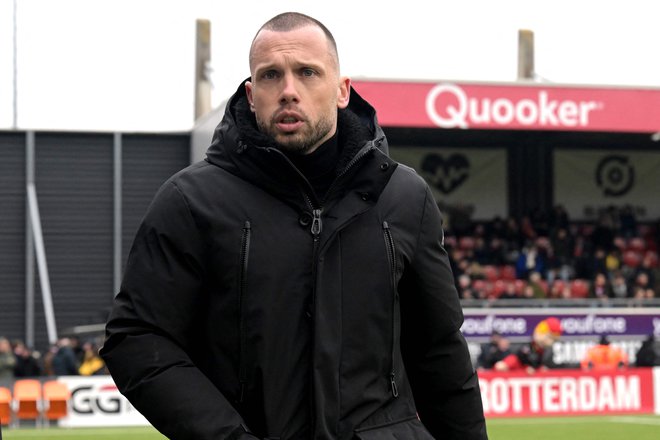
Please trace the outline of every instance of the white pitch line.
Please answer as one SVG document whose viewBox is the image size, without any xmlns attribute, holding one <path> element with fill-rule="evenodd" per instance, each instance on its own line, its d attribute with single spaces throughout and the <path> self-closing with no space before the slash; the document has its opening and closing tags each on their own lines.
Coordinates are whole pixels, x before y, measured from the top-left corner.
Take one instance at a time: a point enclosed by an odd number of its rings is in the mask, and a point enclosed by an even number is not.
<svg viewBox="0 0 660 440">
<path fill-rule="evenodd" d="M 660 425 L 660 418 L 638 417 L 628 417 L 620 416 L 618 417 L 610 417 L 609 420 L 613 422 L 620 423 L 638 424 L 645 425 Z"/>
</svg>

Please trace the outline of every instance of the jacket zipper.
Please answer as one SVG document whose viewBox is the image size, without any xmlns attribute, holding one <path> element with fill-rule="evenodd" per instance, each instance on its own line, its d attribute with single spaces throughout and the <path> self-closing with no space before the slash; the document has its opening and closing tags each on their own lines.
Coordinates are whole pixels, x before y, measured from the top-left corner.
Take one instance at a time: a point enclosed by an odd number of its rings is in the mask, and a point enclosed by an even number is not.
<svg viewBox="0 0 660 440">
<path fill-rule="evenodd" d="M 239 297 L 238 301 L 239 313 L 239 382 L 240 384 L 239 403 L 244 403 L 247 386 L 247 363 L 246 354 L 247 340 L 244 318 L 243 302 L 247 289 L 247 275 L 249 256 L 251 232 L 251 225 L 249 221 L 245 221 L 242 232 L 240 256 L 240 262 L 241 266 L 239 283 Z"/>
<path fill-rule="evenodd" d="M 398 311 L 399 296 L 396 284 L 396 273 L 397 267 L 395 243 L 388 223 L 384 220 L 383 227 L 385 242 L 390 269 L 390 282 L 393 296 L 392 309 L 392 334 L 391 357 L 391 361 L 389 377 L 392 396 L 396 398 L 399 396 L 398 387 L 396 381 L 396 375 L 395 360 L 397 343 L 400 324 L 400 315 Z"/>
<path fill-rule="evenodd" d="M 284 158 L 303 180 L 307 187 L 307 191 L 302 191 L 305 200 L 312 213 L 312 222 L 310 230 L 313 237 L 312 272 L 312 282 L 314 283 L 310 303 L 310 311 L 312 323 L 312 332 L 310 357 L 311 361 L 310 368 L 313 369 L 313 365 L 315 346 L 314 342 L 315 332 L 315 321 L 314 317 L 316 290 L 316 283 L 318 264 L 318 256 L 320 249 L 320 235 L 323 228 L 322 219 L 323 207 L 327 197 L 337 184 L 338 180 L 350 170 L 354 166 L 370 153 L 376 149 L 375 143 L 380 144 L 385 137 L 381 137 L 369 146 L 364 148 L 353 157 L 349 162 L 338 174 L 328 189 L 323 199 L 319 201 L 315 194 L 311 185 L 305 177 L 281 151 L 273 148 L 273 151 L 279 153 Z M 314 403 L 315 397 L 313 379 L 313 374 L 310 373 L 310 412 L 311 432 L 315 434 L 316 426 L 316 419 L 314 411 Z M 393 389 L 396 389 L 396 384 L 392 379 Z"/>
</svg>

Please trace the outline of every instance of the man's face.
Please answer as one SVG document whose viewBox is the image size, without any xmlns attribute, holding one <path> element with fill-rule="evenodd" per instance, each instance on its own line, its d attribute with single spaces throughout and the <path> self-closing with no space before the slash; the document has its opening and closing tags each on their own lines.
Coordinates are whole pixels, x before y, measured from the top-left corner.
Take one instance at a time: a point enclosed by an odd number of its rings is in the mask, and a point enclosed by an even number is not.
<svg viewBox="0 0 660 440">
<path fill-rule="evenodd" d="M 309 154 L 335 134 L 337 121 L 337 109 L 347 107 L 349 99 L 350 83 L 349 78 L 340 78 L 336 57 L 323 31 L 316 26 L 307 26 L 292 31 L 278 32 L 263 30 L 257 36 L 252 47 L 250 67 L 252 78 L 245 85 L 248 100 L 253 111 L 260 131 L 270 135 L 287 151 Z"/>
</svg>

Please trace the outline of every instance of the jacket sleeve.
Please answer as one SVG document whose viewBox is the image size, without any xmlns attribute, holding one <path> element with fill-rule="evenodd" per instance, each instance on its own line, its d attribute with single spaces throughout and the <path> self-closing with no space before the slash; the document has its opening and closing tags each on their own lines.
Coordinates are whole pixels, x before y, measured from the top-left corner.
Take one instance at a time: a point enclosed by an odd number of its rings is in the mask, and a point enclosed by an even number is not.
<svg viewBox="0 0 660 440">
<path fill-rule="evenodd" d="M 400 284 L 402 323 L 402 352 L 420 419 L 435 439 L 480 440 L 487 438 L 486 429 L 477 374 L 473 368 L 465 340 L 460 330 L 463 320 L 463 315 L 446 251 L 443 246 L 443 236 L 441 215 L 430 191 L 427 186 L 425 201 L 416 249 L 410 263 L 405 269 Z"/>
<path fill-rule="evenodd" d="M 121 288 L 115 299 L 112 311 L 106 327 L 106 339 L 101 353 L 118 388 L 140 412 L 163 434 L 172 439 L 241 439 L 255 438 L 248 434 L 242 419 L 225 397 L 196 366 L 184 349 L 187 339 L 187 332 L 194 321 L 202 290 L 204 246 L 193 218 L 183 196 L 174 183 L 168 182 L 159 191 L 151 205 L 138 231 L 129 256 Z"/>
</svg>

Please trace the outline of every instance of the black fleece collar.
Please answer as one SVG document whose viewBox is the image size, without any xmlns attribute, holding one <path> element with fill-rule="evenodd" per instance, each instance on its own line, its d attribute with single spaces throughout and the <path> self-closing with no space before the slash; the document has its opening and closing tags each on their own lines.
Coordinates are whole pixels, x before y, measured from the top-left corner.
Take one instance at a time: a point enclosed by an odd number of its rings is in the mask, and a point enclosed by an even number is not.
<svg viewBox="0 0 660 440">
<path fill-rule="evenodd" d="M 338 110 L 338 146 L 340 151 L 336 169 L 340 170 L 344 168 L 361 148 L 367 142 L 373 138 L 373 135 L 367 127 L 363 125 L 359 117 L 351 110 L 347 108 Z M 258 130 L 256 120 L 253 113 L 249 108 L 248 102 L 246 96 L 241 96 L 236 101 L 233 110 L 236 125 L 243 140 L 249 147 L 258 146 L 256 147 L 274 148 L 282 150 L 280 145 L 270 136 Z"/>
</svg>

